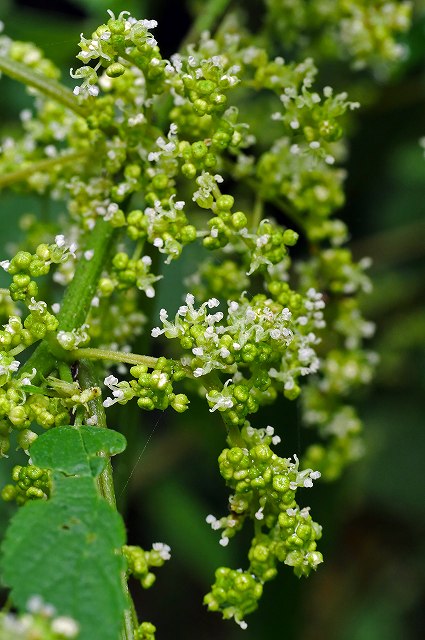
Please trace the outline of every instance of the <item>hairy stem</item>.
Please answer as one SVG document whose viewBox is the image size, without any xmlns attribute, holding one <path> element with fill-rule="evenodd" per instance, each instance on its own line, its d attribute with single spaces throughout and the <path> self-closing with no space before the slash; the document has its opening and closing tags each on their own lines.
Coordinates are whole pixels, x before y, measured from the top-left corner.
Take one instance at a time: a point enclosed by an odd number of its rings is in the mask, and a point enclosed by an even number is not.
<svg viewBox="0 0 425 640">
<path fill-rule="evenodd" d="M 134 606 L 128 587 L 126 576 L 122 574 L 122 585 L 129 605 L 124 614 L 123 629 L 121 635 L 121 640 L 134 640 L 134 631 L 137 624 L 137 618 Z M 107 464 L 104 470 L 97 479 L 98 488 L 100 493 L 107 502 L 115 509 L 116 507 L 116 500 L 113 479 L 112 465 L 109 458 Z M 87 360 L 82 360 L 79 365 L 79 372 L 78 377 L 82 388 L 87 388 L 99 385 L 99 378 L 96 372 L 95 365 L 91 362 Z M 88 407 L 90 414 L 96 416 L 97 426 L 101 428 L 107 428 L 106 418 L 101 396 L 89 402 Z"/>
<path fill-rule="evenodd" d="M 16 80 L 39 91 L 45 96 L 53 99 L 60 103 L 80 116 L 85 117 L 88 112 L 86 108 L 79 105 L 73 93 L 60 83 L 41 74 L 36 72 L 31 68 L 21 63 L 4 56 L 0 56 L 0 71 L 11 78 Z"/>
<path fill-rule="evenodd" d="M 89 348 L 83 348 L 79 349 L 76 349 L 70 352 L 70 357 L 74 360 L 79 360 L 83 358 L 90 360 L 107 360 L 136 365 L 140 364 L 145 365 L 151 368 L 154 368 L 158 360 L 157 358 L 133 353 L 118 352 L 105 349 Z"/>
<path fill-rule="evenodd" d="M 87 152 L 82 151 L 80 152 L 70 153 L 52 158 L 45 159 L 28 164 L 17 170 L 0 176 L 0 188 L 3 188 L 19 182 L 25 181 L 30 176 L 38 172 L 43 172 L 47 171 L 51 168 L 65 164 L 72 163 L 80 159 L 87 157 Z"/>
<path fill-rule="evenodd" d="M 115 229 L 103 219 L 99 219 L 93 231 L 89 236 L 83 249 L 83 253 L 87 250 L 95 250 L 90 262 L 81 257 L 77 265 L 73 280 L 68 287 L 64 296 L 58 318 L 59 322 L 58 329 L 68 331 L 80 326 L 84 323 L 90 308 L 92 299 L 95 294 L 100 276 L 109 254 Z M 55 366 L 56 358 L 62 355 L 58 351 L 63 351 L 63 356 L 67 359 L 71 359 L 69 353 L 64 351 L 57 345 L 58 352 L 55 357 L 52 352 L 52 345 L 44 339 L 25 364 L 21 371 L 31 372 L 32 368 L 36 368 L 37 372 L 35 383 L 43 376 L 47 375 Z"/>
</svg>

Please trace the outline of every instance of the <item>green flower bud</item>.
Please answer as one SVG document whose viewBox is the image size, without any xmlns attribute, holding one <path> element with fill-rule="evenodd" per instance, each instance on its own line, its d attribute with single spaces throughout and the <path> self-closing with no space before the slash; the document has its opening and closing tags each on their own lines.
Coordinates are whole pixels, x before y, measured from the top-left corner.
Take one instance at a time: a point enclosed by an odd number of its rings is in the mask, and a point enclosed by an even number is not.
<svg viewBox="0 0 425 640">
<path fill-rule="evenodd" d="M 196 177 L 197 171 L 195 165 L 191 163 L 186 163 L 182 165 L 181 169 L 182 175 L 188 179 L 192 179 Z"/>
<path fill-rule="evenodd" d="M 273 487 L 276 491 L 284 493 L 285 492 L 289 489 L 290 481 L 288 476 L 284 475 L 275 475 L 272 482 L 273 486 Z"/>
<path fill-rule="evenodd" d="M 234 204 L 234 200 L 233 196 L 229 195 L 223 195 L 218 198 L 216 202 L 216 206 L 218 211 L 230 211 Z"/>
<path fill-rule="evenodd" d="M 191 147 L 192 149 L 192 153 L 193 157 L 197 160 L 204 158 L 208 151 L 208 148 L 205 143 L 201 141 L 196 141 L 198 142 L 193 143 Z"/>
<path fill-rule="evenodd" d="M 115 62 L 107 67 L 106 72 L 106 73 L 109 77 L 114 78 L 118 77 L 124 74 L 125 72 L 125 66 L 118 62 Z"/>
<path fill-rule="evenodd" d="M 294 231 L 290 229 L 286 229 L 283 234 L 283 241 L 285 245 L 290 246 L 294 246 L 298 240 L 299 236 L 299 234 Z"/>
</svg>

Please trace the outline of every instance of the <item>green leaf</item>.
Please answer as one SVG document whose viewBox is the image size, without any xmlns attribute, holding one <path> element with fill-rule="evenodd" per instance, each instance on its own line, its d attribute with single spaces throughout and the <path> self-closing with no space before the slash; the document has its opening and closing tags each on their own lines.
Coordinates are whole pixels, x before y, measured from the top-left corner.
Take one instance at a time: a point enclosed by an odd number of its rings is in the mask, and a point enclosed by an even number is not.
<svg viewBox="0 0 425 640">
<path fill-rule="evenodd" d="M 51 500 L 30 502 L 18 511 L 13 518 L 2 547 L 1 566 L 5 583 L 11 588 L 12 601 L 23 610 L 31 596 L 38 595 L 56 608 L 57 614 L 73 617 L 80 625 L 79 640 L 117 640 L 123 621 L 124 610 L 129 606 L 123 590 L 122 576 L 124 569 L 124 560 L 119 551 L 125 541 L 124 527 L 120 516 L 97 492 L 95 481 L 92 477 L 65 477 L 60 473 L 54 471 L 52 495 Z"/>
<path fill-rule="evenodd" d="M 96 477 L 103 471 L 107 462 L 107 457 L 121 453 L 126 448 L 126 440 L 123 435 L 115 431 L 98 427 L 88 426 L 75 427 L 71 426 L 63 426 L 51 430 L 39 436 L 30 449 L 31 458 L 34 464 L 42 468 L 60 471 L 69 476 L 89 476 Z"/>
</svg>

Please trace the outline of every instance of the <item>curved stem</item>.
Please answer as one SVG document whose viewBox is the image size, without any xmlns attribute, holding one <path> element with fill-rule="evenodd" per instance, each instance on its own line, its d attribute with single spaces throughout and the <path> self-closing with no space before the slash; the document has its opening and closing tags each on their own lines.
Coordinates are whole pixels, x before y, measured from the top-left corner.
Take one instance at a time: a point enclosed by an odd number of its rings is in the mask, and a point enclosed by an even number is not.
<svg viewBox="0 0 425 640">
<path fill-rule="evenodd" d="M 111 351 L 106 349 L 88 348 L 82 348 L 80 349 L 76 349 L 70 352 L 70 357 L 74 360 L 79 360 L 83 358 L 90 360 L 108 360 L 135 365 L 139 364 L 154 368 L 158 360 L 157 358 L 153 357 L 131 353 Z"/>
<path fill-rule="evenodd" d="M 15 171 L 10 172 L 0 176 L 0 188 L 6 187 L 18 182 L 22 182 L 35 173 L 47 171 L 51 168 L 64 164 L 71 163 L 81 158 L 87 157 L 87 152 L 80 151 L 82 152 L 69 153 L 65 155 L 61 155 L 54 158 L 49 158 L 31 163 Z"/>
<path fill-rule="evenodd" d="M 57 101 L 78 115 L 84 117 L 89 113 L 86 108 L 79 105 L 73 93 L 63 85 L 56 81 L 36 72 L 30 67 L 4 56 L 0 56 L 0 71 L 4 73 L 11 78 L 21 82 L 26 85 L 34 88 L 39 91 L 44 95 Z"/>
</svg>

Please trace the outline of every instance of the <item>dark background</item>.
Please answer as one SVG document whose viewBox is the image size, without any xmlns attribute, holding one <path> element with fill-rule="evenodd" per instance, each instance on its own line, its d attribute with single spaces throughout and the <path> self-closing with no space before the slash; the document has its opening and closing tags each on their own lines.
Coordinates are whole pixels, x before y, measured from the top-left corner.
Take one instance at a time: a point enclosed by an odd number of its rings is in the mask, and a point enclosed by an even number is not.
<svg viewBox="0 0 425 640">
<path fill-rule="evenodd" d="M 201 601 L 213 578 L 214 569 L 220 565 L 243 566 L 248 538 L 223 549 L 203 519 L 208 513 L 225 513 L 227 493 L 216 467 L 216 459 L 225 442 L 220 419 L 213 414 L 209 422 L 195 399 L 183 420 L 175 421 L 172 415 L 157 413 L 142 416 L 129 406 L 124 421 L 132 448 L 117 469 L 117 494 L 128 526 L 129 542 L 148 547 L 154 541 L 163 540 L 172 546 L 172 561 L 159 571 L 157 583 L 146 593 L 135 583 L 132 587 L 140 618 L 156 623 L 158 640 L 201 638 L 208 640 L 265 640 L 283 637 L 294 640 L 420 640 L 425 626 L 425 509 L 424 505 L 425 437 L 424 411 L 425 399 L 425 160 L 418 142 L 425 133 L 425 79 L 424 75 L 425 23 L 419 2 L 414 26 L 407 38 L 410 56 L 385 84 L 373 83 L 374 98 L 359 112 L 351 136 L 346 189 L 348 204 L 340 214 L 351 230 L 355 257 L 372 256 L 374 292 L 364 303 L 365 314 L 378 324 L 372 347 L 380 354 L 381 362 L 372 388 L 358 398 L 359 411 L 365 423 L 366 455 L 334 485 L 317 485 L 308 497 L 315 519 L 324 525 L 324 536 L 320 546 L 326 561 L 309 580 L 297 580 L 285 566 L 276 580 L 267 586 L 258 612 L 249 617 L 247 632 L 206 612 Z M 0 13 L 7 34 L 16 39 L 34 41 L 65 71 L 74 64 L 79 33 L 88 33 L 106 19 L 106 7 L 116 12 L 127 8 L 137 17 L 156 18 L 160 24 L 155 33 L 164 57 L 175 51 L 191 23 L 191 8 L 202 3 L 128 0 L 72 0 L 53 2 L 37 0 L 1 0 Z M 3 256 L 10 242 L 20 236 L 15 220 L 24 212 L 41 210 L 35 198 L 3 194 L 0 203 L 0 231 Z M 0 117 L 7 126 L 18 127 L 17 113 L 29 102 L 24 90 L 15 83 L 2 79 L 0 98 Z M 296 405 L 275 406 L 275 416 L 287 415 L 288 430 L 284 446 L 302 447 L 304 435 L 298 423 Z M 368 75 L 360 79 L 341 67 L 334 78 L 339 90 L 372 86 Z M 182 272 L 176 268 L 174 282 L 168 279 L 158 301 L 176 297 Z M 253 24 L 262 22 L 262 3 L 246 2 Z M 7 464 L 0 469 L 0 485 L 8 482 Z M 8 507 L 0 505 L 0 523 L 5 521 Z M 179 269 L 190 273 L 191 264 L 182 260 Z M 129 491 L 125 504 L 122 491 L 127 482 Z M 265 418 L 273 423 L 272 411 Z"/>
</svg>

